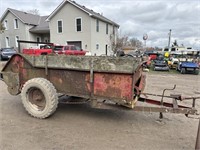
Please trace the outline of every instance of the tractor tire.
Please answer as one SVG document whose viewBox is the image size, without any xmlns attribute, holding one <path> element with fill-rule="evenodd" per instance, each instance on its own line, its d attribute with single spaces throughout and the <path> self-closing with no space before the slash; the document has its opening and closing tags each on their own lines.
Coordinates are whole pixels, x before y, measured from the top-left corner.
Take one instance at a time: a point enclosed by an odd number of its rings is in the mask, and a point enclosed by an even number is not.
<svg viewBox="0 0 200 150">
<path fill-rule="evenodd" d="M 186 69 L 185 68 L 181 68 L 181 74 L 185 74 L 186 73 Z"/>
<path fill-rule="evenodd" d="M 46 79 L 42 78 L 34 78 L 29 80 L 24 84 L 24 85 L 21 92 L 21 96 L 22 102 L 26 110 L 31 116 L 41 119 L 47 118 L 48 117 L 54 113 L 58 105 L 58 98 L 56 90 L 52 83 L 50 82 Z"/>
</svg>

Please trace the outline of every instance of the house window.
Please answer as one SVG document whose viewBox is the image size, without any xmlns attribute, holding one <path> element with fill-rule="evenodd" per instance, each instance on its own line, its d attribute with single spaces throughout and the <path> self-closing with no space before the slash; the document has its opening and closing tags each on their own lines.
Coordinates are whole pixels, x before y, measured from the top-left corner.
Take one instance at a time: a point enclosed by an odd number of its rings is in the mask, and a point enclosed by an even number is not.
<svg viewBox="0 0 200 150">
<path fill-rule="evenodd" d="M 57 26 L 58 27 L 57 30 L 58 28 L 58 33 L 62 33 L 62 22 L 63 21 L 59 20 Z"/>
<path fill-rule="evenodd" d="M 18 47 L 18 42 L 17 41 L 19 40 L 19 36 L 16 36 L 15 39 L 16 47 Z"/>
<path fill-rule="evenodd" d="M 5 30 L 8 30 L 8 21 L 6 20 L 5 19 L 4 24 Z"/>
<path fill-rule="evenodd" d="M 108 22 L 106 25 L 106 34 L 108 34 Z"/>
<path fill-rule="evenodd" d="M 14 29 L 18 29 L 19 28 L 18 19 L 14 19 Z"/>
<path fill-rule="evenodd" d="M 6 37 L 6 47 L 9 47 L 10 45 L 9 37 Z"/>
<path fill-rule="evenodd" d="M 96 50 L 100 49 L 99 48 L 99 44 L 96 44 Z"/>
<path fill-rule="evenodd" d="M 81 28 L 82 22 L 81 18 L 77 18 L 76 21 L 76 30 L 77 32 L 81 31 Z"/>
<path fill-rule="evenodd" d="M 99 20 L 97 18 L 96 23 L 96 32 L 99 32 Z"/>
<path fill-rule="evenodd" d="M 115 35 L 115 26 L 113 26 L 113 35 Z"/>
</svg>

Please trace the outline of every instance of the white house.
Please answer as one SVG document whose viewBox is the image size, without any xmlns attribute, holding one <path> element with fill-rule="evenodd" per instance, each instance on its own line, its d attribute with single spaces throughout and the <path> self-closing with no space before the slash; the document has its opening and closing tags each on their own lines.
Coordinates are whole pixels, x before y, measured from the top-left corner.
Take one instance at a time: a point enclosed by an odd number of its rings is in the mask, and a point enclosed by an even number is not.
<svg viewBox="0 0 200 150">
<path fill-rule="evenodd" d="M 6 29 L 0 36 L 1 42 L 0 47 L 13 47 L 17 48 L 17 40 L 22 40 L 44 42 L 49 42 L 57 44 L 67 44 L 76 45 L 85 50 L 90 51 L 92 55 L 108 55 L 112 54 L 113 42 L 117 41 L 116 40 L 116 35 L 118 31 L 119 25 L 100 14 L 79 4 L 74 1 L 69 0 L 65 0 L 48 16 L 43 16 L 35 15 L 21 11 L 9 8 L 5 12 L 1 17 L 0 21 Z M 24 45 L 20 47 L 26 47 L 29 45 Z"/>
<path fill-rule="evenodd" d="M 17 40 L 23 40 L 45 42 L 49 42 L 50 40 L 50 32 L 48 24 L 45 20 L 46 20 L 47 16 L 43 16 L 35 15 L 21 11 L 16 10 L 14 9 L 8 8 L 2 16 L 0 20 L 0 22 L 4 25 L 5 29 L 3 33 L 2 32 L 0 37 L 1 39 L 1 44 L 0 44 L 2 48 L 5 47 L 12 47 L 16 48 L 18 47 Z"/>
<path fill-rule="evenodd" d="M 51 42 L 61 44 L 70 44 L 77 45 L 83 49 L 86 50 L 90 51 L 93 55 L 101 55 L 103 54 L 108 55 L 112 54 L 112 42 L 116 40 L 116 36 L 119 26 L 119 25 L 100 14 L 93 11 L 93 10 L 86 8 L 86 7 L 76 3 L 75 1 L 68 0 L 64 0 L 49 16 L 49 17 L 45 20 L 49 22 L 50 34 L 50 36 Z"/>
</svg>

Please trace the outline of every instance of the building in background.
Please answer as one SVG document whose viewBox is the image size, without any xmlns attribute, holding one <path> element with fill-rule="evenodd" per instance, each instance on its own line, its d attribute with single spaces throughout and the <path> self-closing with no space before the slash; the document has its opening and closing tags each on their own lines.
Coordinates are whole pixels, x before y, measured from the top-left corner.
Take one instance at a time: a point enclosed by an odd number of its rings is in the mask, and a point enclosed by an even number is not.
<svg viewBox="0 0 200 150">
<path fill-rule="evenodd" d="M 11 47 L 18 48 L 18 45 L 17 40 L 25 40 L 32 41 L 45 42 L 49 42 L 50 40 L 50 32 L 48 22 L 45 21 L 47 17 L 48 16 L 41 16 L 28 13 L 21 11 L 19 11 L 14 9 L 8 8 L 2 16 L 0 20 L 2 24 L 3 24 L 5 29 L 1 35 L 1 44 L 0 44 L 2 48 L 5 47 Z"/>
<path fill-rule="evenodd" d="M 89 51 L 93 55 L 111 55 L 113 52 L 113 46 L 116 41 L 116 36 L 118 32 L 119 25 L 100 14 L 79 4 L 74 1 L 69 0 L 65 0 L 48 16 L 43 16 L 35 15 L 21 11 L 16 10 L 8 8 L 2 16 L 0 21 L 6 29 L 1 35 L 1 47 L 13 47 L 17 48 L 17 40 L 23 40 L 43 42 L 51 42 L 57 44 L 72 45 L 76 45 L 85 50 Z M 28 47 L 24 45 L 23 47 Z"/>
<path fill-rule="evenodd" d="M 50 31 L 50 36 L 51 42 L 55 43 L 64 44 L 71 44 L 76 45 L 82 48 L 82 49 L 90 51 L 92 55 L 108 55 L 112 54 L 112 43 L 116 41 L 116 35 L 118 31 L 119 25 L 116 23 L 108 19 L 102 15 L 93 11 L 89 9 L 84 6 L 78 4 L 74 1 L 66 0 L 64 0 L 50 15 L 47 19 L 49 23 Z"/>
</svg>

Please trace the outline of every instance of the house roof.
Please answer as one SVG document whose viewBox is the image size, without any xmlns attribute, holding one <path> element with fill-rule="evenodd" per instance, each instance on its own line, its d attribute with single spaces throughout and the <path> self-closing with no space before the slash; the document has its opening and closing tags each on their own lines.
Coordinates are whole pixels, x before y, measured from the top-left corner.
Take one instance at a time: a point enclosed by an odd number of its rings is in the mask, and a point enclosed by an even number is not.
<svg viewBox="0 0 200 150">
<path fill-rule="evenodd" d="M 41 16 L 39 22 L 40 23 L 36 26 L 32 27 L 29 31 L 35 33 L 49 33 L 50 32 L 49 25 L 49 24 L 46 20 L 48 16 Z"/>
<path fill-rule="evenodd" d="M 36 15 L 21 11 L 9 8 L 8 8 L 2 16 L 1 19 L 2 22 L 3 20 L 9 12 L 11 13 L 25 24 L 33 25 L 35 27 L 33 27 L 28 31 L 35 33 L 49 33 L 50 31 L 48 22 L 46 20 L 48 16 L 42 16 Z"/>
<path fill-rule="evenodd" d="M 4 19 L 9 12 L 11 13 L 25 24 L 36 25 L 38 25 L 40 21 L 40 17 L 41 16 L 32 14 L 25 12 L 21 11 L 9 8 L 8 8 L 2 16 L 1 19 L 1 21 Z"/>
<path fill-rule="evenodd" d="M 50 21 L 53 16 L 57 14 L 58 10 L 59 12 L 61 8 L 62 9 L 63 6 L 67 3 L 69 3 L 73 5 L 86 13 L 90 16 L 98 19 L 111 24 L 116 26 L 118 27 L 120 26 L 116 23 L 110 20 L 99 13 L 95 12 L 92 10 L 88 8 L 86 8 L 86 7 L 79 4 L 74 1 L 68 0 L 63 0 L 63 2 L 50 14 L 46 21 Z"/>
</svg>

